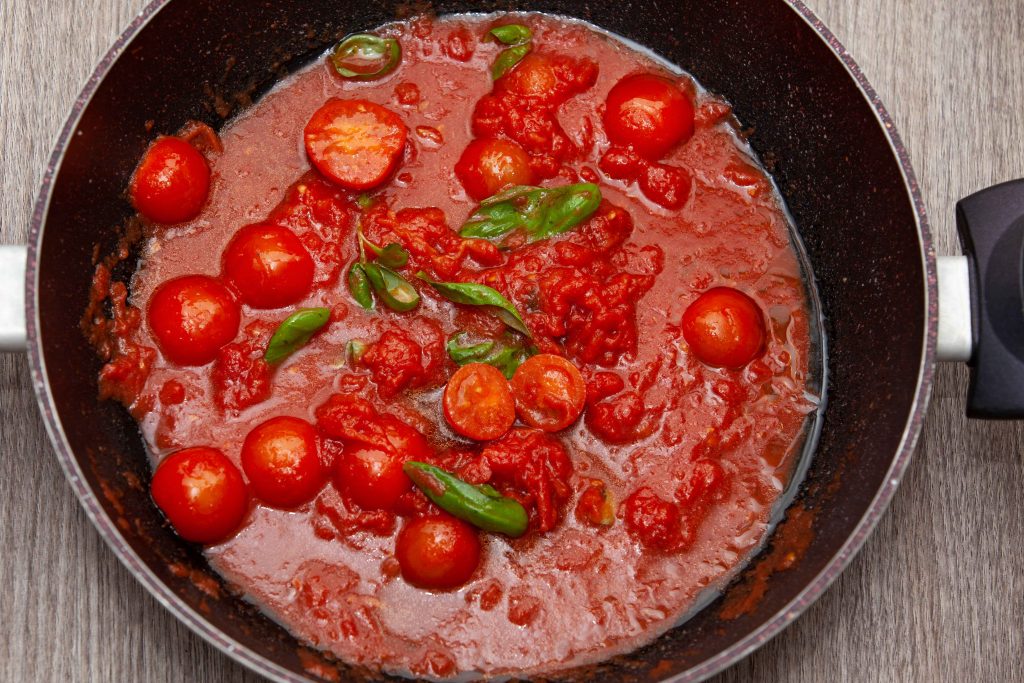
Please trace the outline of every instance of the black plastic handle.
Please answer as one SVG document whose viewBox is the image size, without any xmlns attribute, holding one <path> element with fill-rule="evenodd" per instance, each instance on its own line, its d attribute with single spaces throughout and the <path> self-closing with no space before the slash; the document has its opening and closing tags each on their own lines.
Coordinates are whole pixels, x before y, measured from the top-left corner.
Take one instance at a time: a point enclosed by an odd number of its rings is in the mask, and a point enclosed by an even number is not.
<svg viewBox="0 0 1024 683">
<path fill-rule="evenodd" d="M 1024 418 L 1024 178 L 988 188 L 962 199 L 956 207 L 958 233 L 970 268 L 974 349 L 970 364 L 971 370 L 967 412 L 970 417 L 993 418 Z"/>
</svg>

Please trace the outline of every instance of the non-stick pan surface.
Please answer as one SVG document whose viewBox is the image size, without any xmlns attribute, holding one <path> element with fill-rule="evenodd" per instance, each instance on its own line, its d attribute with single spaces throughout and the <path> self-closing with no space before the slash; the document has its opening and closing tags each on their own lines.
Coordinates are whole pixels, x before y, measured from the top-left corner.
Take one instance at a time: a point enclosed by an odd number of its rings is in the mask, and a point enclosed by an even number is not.
<svg viewBox="0 0 1024 683">
<path fill-rule="evenodd" d="M 301 647 L 292 637 L 221 586 L 213 592 L 204 577 L 212 577 L 200 553 L 173 535 L 136 481 L 148 480 L 144 448 L 131 417 L 115 403 L 96 400 L 98 361 L 78 328 L 93 269 L 94 248 L 109 252 L 130 210 L 122 192 L 138 157 L 156 132 L 172 132 L 192 118 L 219 125 L 293 68 L 307 62 L 344 34 L 416 12 L 536 10 L 580 17 L 647 46 L 694 74 L 704 85 L 730 100 L 754 147 L 776 179 L 808 251 L 823 303 L 829 347 L 829 398 L 821 438 L 803 490 L 767 553 L 746 570 L 721 600 L 646 648 L 564 677 L 617 679 L 627 676 L 697 680 L 728 665 L 774 635 L 812 602 L 847 564 L 886 507 L 909 459 L 925 411 L 933 364 L 935 317 L 934 258 L 912 172 L 885 109 L 836 40 L 802 5 L 775 0 L 605 2 L 439 2 L 429 7 L 397 2 L 176 0 L 153 3 L 133 24 L 97 69 L 58 142 L 35 211 L 29 258 L 27 310 L 30 359 L 43 414 L 58 455 L 85 509 L 120 559 L 155 596 L 189 626 L 236 659 L 273 678 L 303 680 L 315 666 L 335 667 Z M 338 664 L 344 677 L 357 674 Z"/>
</svg>

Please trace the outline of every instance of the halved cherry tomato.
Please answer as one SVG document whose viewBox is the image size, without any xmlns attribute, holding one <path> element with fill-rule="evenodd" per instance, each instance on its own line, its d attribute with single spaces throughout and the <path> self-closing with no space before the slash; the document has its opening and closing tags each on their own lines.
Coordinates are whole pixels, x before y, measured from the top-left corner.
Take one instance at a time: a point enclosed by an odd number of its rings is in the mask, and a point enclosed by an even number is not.
<svg viewBox="0 0 1024 683">
<path fill-rule="evenodd" d="M 529 157 L 522 147 L 514 142 L 492 138 L 490 139 L 475 139 L 469 144 L 455 166 L 455 173 L 470 196 L 479 201 L 491 196 L 508 186 L 521 185 L 532 185 L 534 180 Z"/>
<path fill-rule="evenodd" d="M 623 78 L 609 92 L 603 118 L 605 130 L 610 140 L 615 144 L 632 146 L 637 153 L 646 158 L 654 160 L 662 158 L 673 146 L 690 138 L 694 130 L 694 108 L 688 97 L 676 84 L 665 78 L 651 74 L 638 74 Z"/>
<path fill-rule="evenodd" d="M 446 590 L 456 588 L 469 580 L 479 564 L 481 549 L 477 531 L 467 523 L 447 515 L 434 515 L 415 519 L 406 524 L 399 533 L 396 541 L 395 552 L 403 578 L 409 583 L 420 588 L 436 590 Z"/>
<path fill-rule="evenodd" d="M 451 377 L 444 391 L 443 406 L 446 419 L 457 433 L 476 440 L 488 440 L 497 438 L 505 434 L 515 421 L 515 404 L 507 379 L 498 369 L 490 365 L 479 363 L 471 363 L 462 367 Z"/>
<path fill-rule="evenodd" d="M 309 293 L 314 275 L 314 261 L 295 233 L 285 227 L 264 223 L 245 226 L 237 231 L 225 250 L 223 258 L 225 275 L 238 291 L 245 303 L 255 308 L 267 309 L 283 307 L 298 302 Z"/>
<path fill-rule="evenodd" d="M 131 181 L 130 196 L 133 206 L 146 218 L 157 223 L 172 224 L 189 220 L 198 215 L 207 198 L 210 184 L 210 170 L 206 159 L 190 144 L 176 137 L 161 137 L 150 146 L 135 171 Z"/>
<path fill-rule="evenodd" d="M 247 436 L 242 446 L 241 459 L 242 467 L 257 497 L 269 505 L 280 508 L 294 508 L 311 500 L 321 489 L 328 476 L 320 459 L 317 432 L 313 426 L 304 420 L 295 417 L 281 416 L 266 421 L 254 428 Z"/>
<path fill-rule="evenodd" d="M 555 432 L 570 426 L 582 413 L 586 400 L 586 383 L 576 366 L 563 357 L 552 354 L 539 354 L 528 359 L 517 369 L 511 381 L 511 386 L 519 416 L 524 423 L 547 432 Z"/>
<path fill-rule="evenodd" d="M 551 97 L 559 87 L 559 80 L 555 65 L 551 59 L 545 55 L 536 53 L 529 53 L 497 83 L 497 87 L 502 88 L 523 96 L 541 99 Z"/>
<path fill-rule="evenodd" d="M 148 314 L 149 324 L 164 355 L 173 362 L 182 365 L 203 365 L 212 361 L 220 348 L 234 339 L 240 324 L 240 308 L 231 292 L 219 280 L 201 275 L 177 277 L 157 287 L 150 300 Z"/>
<path fill-rule="evenodd" d="M 396 114 L 382 106 L 365 100 L 347 100 L 332 98 L 314 113 L 304 129 L 305 146 L 309 158 L 319 171 L 343 188 L 359 191 L 370 189 L 380 184 L 390 176 L 400 160 L 407 138 L 407 128 Z"/>
<path fill-rule="evenodd" d="M 334 481 L 339 490 L 364 510 L 383 510 L 394 511 L 401 496 L 412 489 L 413 483 L 401 468 L 407 455 L 371 446 L 353 445 L 346 445 L 343 454 L 335 460 Z"/>
<path fill-rule="evenodd" d="M 764 347 L 767 335 L 763 313 L 757 303 L 746 294 L 730 287 L 716 287 L 705 292 L 687 307 L 682 319 L 682 333 L 692 352 L 701 362 L 714 367 L 739 368 L 744 366 L 760 354 Z"/>
<path fill-rule="evenodd" d="M 177 532 L 184 539 L 200 543 L 213 543 L 223 540 L 237 530 L 248 510 L 249 498 L 242 475 L 231 461 L 219 450 L 207 447 L 194 447 L 178 451 L 166 457 L 157 467 L 151 482 L 151 495 Z"/>
</svg>

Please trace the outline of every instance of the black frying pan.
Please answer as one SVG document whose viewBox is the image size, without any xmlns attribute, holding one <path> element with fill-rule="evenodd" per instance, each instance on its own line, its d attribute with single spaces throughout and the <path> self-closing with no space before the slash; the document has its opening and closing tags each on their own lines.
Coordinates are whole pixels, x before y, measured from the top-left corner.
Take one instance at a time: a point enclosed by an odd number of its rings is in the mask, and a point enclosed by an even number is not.
<svg viewBox="0 0 1024 683">
<path fill-rule="evenodd" d="M 645 0 L 546 0 L 513 2 L 441 0 L 429 8 L 437 13 L 521 9 L 577 16 L 650 47 L 732 102 L 738 119 L 751 130 L 750 142 L 772 172 L 800 230 L 822 299 L 829 350 L 829 399 L 820 442 L 800 494 L 767 550 L 746 569 L 720 600 L 649 646 L 589 668 L 557 675 L 574 679 L 667 678 L 698 681 L 732 663 L 772 637 L 812 603 L 848 563 L 885 510 L 911 455 L 926 409 L 937 351 L 946 359 L 973 360 L 972 412 L 992 416 L 1019 415 L 1024 407 L 1024 370 L 1013 342 L 1024 339 L 1020 297 L 1024 194 L 1018 185 L 999 186 L 961 202 L 959 218 L 972 259 L 943 261 L 943 338 L 937 339 L 940 326 L 936 261 L 912 170 L 886 112 L 856 66 L 825 27 L 803 5 L 776 0 Z M 39 401 L 56 453 L 86 511 L 119 558 L 164 605 L 197 633 L 254 670 L 281 681 L 312 678 L 311 663 L 347 677 L 366 675 L 307 651 L 285 631 L 223 588 L 215 599 L 196 586 L 195 577 L 211 575 L 200 552 L 173 534 L 142 488 L 130 482 L 148 480 L 148 463 L 137 427 L 120 405 L 96 400 L 99 362 L 77 326 L 87 300 L 96 244 L 101 254 L 112 250 L 130 210 L 123 193 L 138 158 L 156 132 L 171 133 L 193 118 L 218 127 L 282 77 L 346 35 L 426 8 L 392 0 L 274 0 L 156 0 L 129 28 L 101 63 L 63 130 L 43 182 L 32 225 L 25 292 L 28 350 Z M 22 330 L 0 303 L 0 347 L 16 347 Z M 21 268 L 21 252 L 0 250 L 0 274 Z M 987 295 L 970 299 L 967 283 L 973 279 Z"/>
</svg>

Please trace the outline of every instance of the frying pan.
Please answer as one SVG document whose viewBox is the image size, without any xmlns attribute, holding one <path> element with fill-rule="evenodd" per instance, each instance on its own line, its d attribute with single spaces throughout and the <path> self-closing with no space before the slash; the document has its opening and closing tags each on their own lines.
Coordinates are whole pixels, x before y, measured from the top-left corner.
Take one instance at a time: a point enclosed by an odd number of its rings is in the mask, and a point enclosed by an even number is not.
<svg viewBox="0 0 1024 683">
<path fill-rule="evenodd" d="M 1020 313 L 1020 261 L 1024 206 L 1019 185 L 1000 186 L 962 202 L 957 215 L 970 256 L 937 263 L 912 171 L 888 115 L 859 71 L 827 30 L 801 4 L 759 0 L 630 3 L 548 0 L 537 2 L 436 2 L 434 12 L 528 9 L 577 16 L 651 47 L 733 102 L 738 118 L 751 129 L 750 141 L 774 175 L 807 248 L 823 304 L 829 348 L 829 400 L 819 445 L 800 495 L 768 550 L 750 565 L 719 601 L 645 648 L 581 671 L 563 672 L 563 678 L 705 678 L 761 645 L 803 611 L 846 566 L 885 509 L 907 464 L 924 415 L 936 359 L 972 360 L 971 410 L 979 415 L 1014 416 L 1022 410 L 1013 377 L 1021 368 L 1012 342 L 1024 323 L 1004 313 Z M 0 305 L 0 338 L 7 349 L 27 344 L 39 404 L 58 458 L 89 516 L 122 562 L 175 616 L 230 655 L 271 678 L 300 681 L 336 669 L 345 678 L 365 674 L 321 658 L 222 587 L 210 595 L 208 568 L 197 549 L 180 541 L 166 526 L 143 489 L 130 484 L 149 478 L 144 448 L 131 417 L 114 403 L 96 401 L 98 362 L 77 328 L 92 273 L 93 248 L 109 253 L 130 210 L 122 193 L 136 161 L 155 132 L 172 132 L 192 118 L 218 126 L 285 74 L 352 30 L 369 28 L 409 11 L 405 3 L 286 0 L 264 4 L 238 0 L 164 0 L 154 3 L 132 24 L 90 80 L 59 139 L 39 195 L 28 250 L 7 249 L 0 253 L 3 292 L 19 292 L 24 271 L 24 306 L 6 299 Z"/>
</svg>

